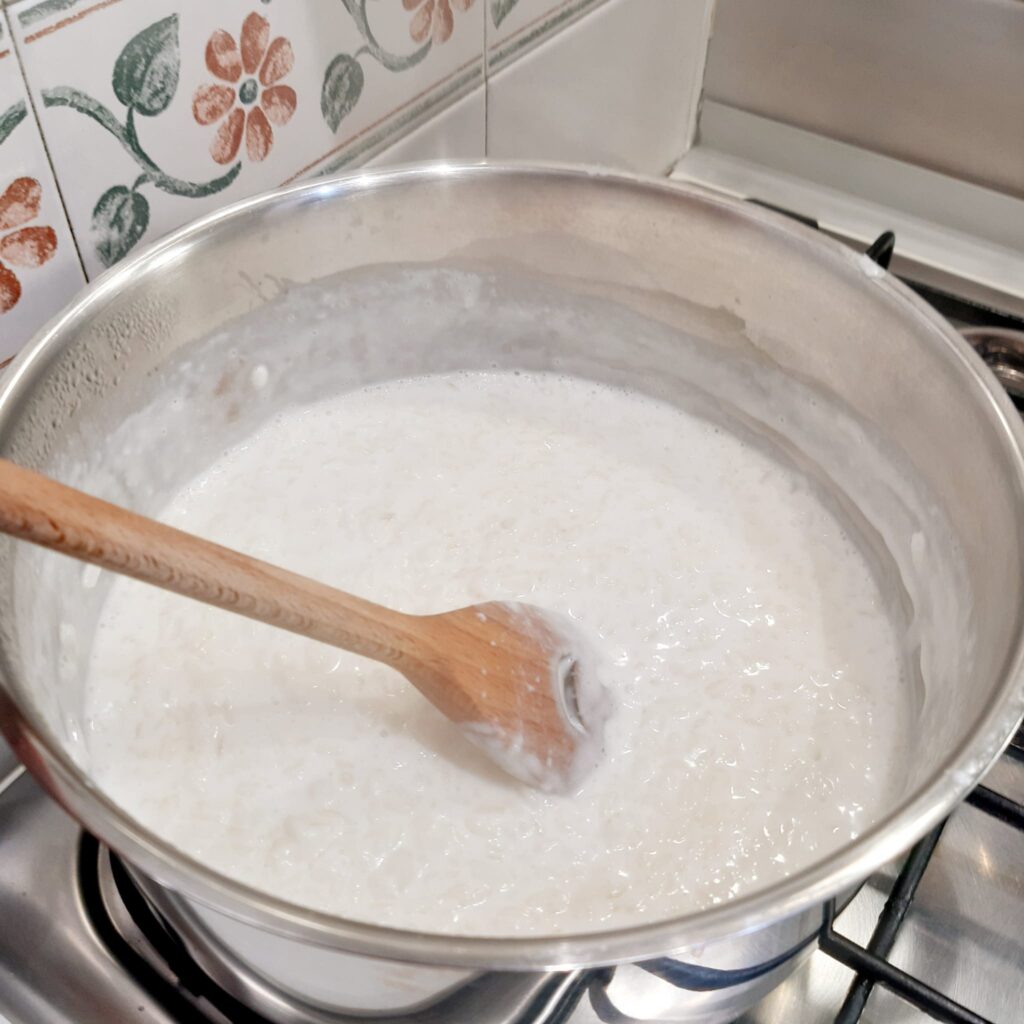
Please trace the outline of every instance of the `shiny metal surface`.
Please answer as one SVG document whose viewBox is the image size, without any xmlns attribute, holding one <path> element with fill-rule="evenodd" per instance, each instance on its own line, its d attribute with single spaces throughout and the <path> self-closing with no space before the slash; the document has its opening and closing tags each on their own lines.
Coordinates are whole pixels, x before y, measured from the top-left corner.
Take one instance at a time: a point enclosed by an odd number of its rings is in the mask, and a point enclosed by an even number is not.
<svg viewBox="0 0 1024 1024">
<path fill-rule="evenodd" d="M 15 1024 L 59 1024 L 64 1021 L 97 1024 L 142 1019 L 155 1024 L 173 1024 L 174 1018 L 166 1013 L 117 962 L 95 934 L 84 913 L 77 880 L 78 827 L 42 794 L 26 773 L 12 779 L 0 793 L 0 1018 Z"/>
<path fill-rule="evenodd" d="M 962 334 L 983 359 L 1009 394 L 1018 399 L 1024 399 L 1024 332 L 1008 328 L 986 327 L 973 327 L 962 330 Z"/>
<path fill-rule="evenodd" d="M 458 1021 L 479 1021 L 483 1024 L 544 1024 L 561 1020 L 578 1002 L 593 971 L 562 972 L 472 972 L 434 999 L 387 1013 L 387 1018 L 407 1024 L 446 1024 Z M 355 1024 L 379 1017 L 380 1010 L 357 1011 L 319 1003 L 303 994 L 275 984 L 252 969 L 242 956 L 220 945 L 215 952 L 197 938 L 194 927 L 179 915 L 164 918 L 194 961 L 216 985 L 270 1021 L 286 1024 Z M 119 908 L 126 929 L 131 929 L 133 920 Z M 165 910 L 168 903 L 154 901 L 153 906 Z M 359 989 L 358 980 L 354 979 L 350 989 Z M 376 975 L 371 972 L 370 985 L 376 982 Z M 115 895 L 111 905 L 118 907 Z"/>
<path fill-rule="evenodd" d="M 955 812 L 942 836 L 890 958 L 892 962 L 995 1024 L 1016 1024 L 1024 1015 L 1024 835 L 968 805 Z M 741 1019 L 742 1024 L 832 1024 L 852 977 L 851 972 L 817 951 L 806 968 Z M 889 870 L 873 878 L 840 920 L 840 931 L 865 945 L 895 874 Z M 931 1019 L 883 989 L 876 988 L 869 998 L 862 1024 L 924 1024 Z M 1024 764 L 1003 758 L 986 780 L 986 785 L 1018 801 L 1024 801 Z"/>
<path fill-rule="evenodd" d="M 768 889 L 686 917 L 605 933 L 549 939 L 486 939 L 418 934 L 351 922 L 285 903 L 210 871 L 140 826 L 91 785 L 60 739 L 65 723 L 41 711 L 38 698 L 47 680 L 22 671 L 28 648 L 39 639 L 36 622 L 20 623 L 12 586 L 12 544 L 0 543 L 1 723 L 22 759 L 53 796 L 136 867 L 213 919 L 219 915 L 273 943 L 294 943 L 293 954 L 328 949 L 341 958 L 385 957 L 400 977 L 444 975 L 474 969 L 547 970 L 644 961 L 670 954 L 706 969 L 733 971 L 772 962 L 814 932 L 821 901 L 852 886 L 900 853 L 948 812 L 998 754 L 1020 714 L 1024 476 L 1016 414 L 1003 392 L 949 325 L 896 281 L 841 246 L 767 211 L 686 188 L 592 172 L 490 167 L 445 167 L 383 173 L 304 185 L 244 202 L 196 223 L 106 274 L 11 366 L 0 394 L 0 450 L 32 466 L 47 466 L 79 432 L 96 436 L 125 414 L 135 389 L 154 388 L 162 366 L 184 346 L 247 313 L 266 310 L 290 286 L 370 264 L 397 261 L 426 264 L 463 259 L 503 260 L 547 275 L 580 294 L 607 293 L 672 327 L 686 327 L 767 371 L 791 373 L 838 394 L 858 418 L 897 442 L 947 512 L 965 552 L 979 632 L 974 674 L 932 697 L 924 712 L 930 739 L 914 761 L 924 772 L 917 787 L 881 824 L 825 861 Z M 727 993 L 684 1011 L 640 967 L 621 970 L 674 1013 L 735 1014 L 741 1006 Z M 623 380 L 672 377 L 676 349 L 615 366 Z M 559 354 L 527 347 L 489 353 L 509 365 L 558 365 Z M 422 371 L 435 367 L 445 350 L 404 350 Z M 930 388 L 908 390 L 903 383 L 924 376 Z"/>
<path fill-rule="evenodd" d="M 230 1019 L 182 980 L 147 939 L 120 898 L 105 850 L 100 853 L 97 881 L 103 908 L 122 939 L 184 1000 L 168 1010 L 106 942 L 82 899 L 82 871 L 79 866 L 81 834 L 76 824 L 43 794 L 27 773 L 18 772 L 0 791 L 0 915 L 5 922 L 19 921 L 22 927 L 0 929 L 0 1019 L 17 1024 L 58 1024 L 65 1021 L 91 1024 L 126 1019 L 139 1012 L 158 1024 L 199 1019 L 217 1024 Z M 407 1024 L 558 1024 L 595 1019 L 593 1007 L 652 1020 L 691 1020 L 692 1009 L 664 1016 L 667 1007 L 682 1005 L 677 991 L 637 968 L 623 967 L 608 981 L 589 972 L 541 973 L 485 973 L 473 976 L 430 1005 L 371 1019 Z M 372 1018 L 318 1006 L 288 992 L 275 989 L 232 957 L 202 962 L 212 980 L 229 994 L 273 1021 L 316 1024 L 352 1024 Z M 707 1021 L 731 1019 L 734 1013 L 719 1009 L 715 1015 L 692 1018 Z M 759 983 L 753 995 L 769 990 L 777 982 L 770 976 Z M 192 953 L 197 951 L 186 934 L 178 933 Z M 748 1003 L 750 992 L 740 991 L 732 996 Z"/>
<path fill-rule="evenodd" d="M 227 1019 L 204 999 L 188 997 L 176 1014 L 167 1010 L 105 945 L 83 908 L 76 865 L 80 833 L 74 822 L 49 801 L 26 773 L 0 789 L 0 951 L 0 1018 L 15 1024 L 100 1024 L 137 1018 L 164 1024 L 204 1021 L 225 1024 Z M 1024 1006 L 1024 837 L 971 807 L 963 805 L 948 824 L 897 943 L 892 960 L 997 1024 L 1019 1024 Z M 666 986 L 635 968 L 618 968 L 611 975 L 594 978 L 580 998 L 569 990 L 574 976 L 527 975 L 514 979 L 515 992 L 501 976 L 485 975 L 475 993 L 479 1001 L 448 1004 L 463 1015 L 386 1017 L 400 1024 L 586 1024 L 712 1020 L 680 1014 Z M 852 977 L 850 971 L 816 951 L 793 975 L 739 1020 L 739 1024 L 832 1024 Z M 100 871 L 100 892 L 118 932 L 169 985 L 177 980 L 126 912 L 108 871 Z M 840 917 L 840 931 L 866 943 L 895 872 L 887 870 L 874 876 Z M 875 990 L 868 1003 L 862 1024 L 925 1024 L 929 1019 L 883 990 Z M 1018 800 L 1024 800 L 1024 766 L 1004 758 L 991 773 L 985 784 Z M 315 1014 L 297 1020 L 342 1020 Z M 574 1006 L 568 1019 L 556 1015 Z M 231 986 L 245 985 L 245 978 L 235 978 Z"/>
<path fill-rule="evenodd" d="M 840 0 L 718 0 L 707 60 L 704 95 L 708 99 L 1017 196 L 1024 196 L 1024 134 L 1021 130 L 1021 96 L 1024 91 L 1024 5 L 1017 0 L 875 0 L 851 4 Z"/>
<path fill-rule="evenodd" d="M 149 942 L 124 905 L 112 877 L 106 851 L 101 851 L 96 877 L 99 898 L 116 931 L 179 998 L 169 1007 L 106 941 L 83 895 L 80 855 L 81 831 L 34 783 L 29 774 L 19 771 L 0 783 L 0 922 L 0 1020 L 16 1024 L 105 1024 L 138 1019 L 160 1024 L 200 1021 L 221 1024 L 235 1019 L 189 988 Z M 401 1015 L 402 1024 L 453 1024 L 464 1021 L 494 1024 L 555 1024 L 579 1000 L 580 971 L 563 974 L 486 974 L 469 981 L 432 1008 Z M 261 1000 L 248 1000 L 278 1019 L 327 1024 L 366 1021 L 367 1017 L 347 1017 L 265 991 Z M 212 964 L 213 976 L 229 994 L 239 995 L 254 980 L 222 963 Z"/>
<path fill-rule="evenodd" d="M 601 1013 L 660 1015 L 651 1019 L 693 1020 L 708 1024 L 731 1021 L 786 978 L 809 955 L 810 947 L 749 981 L 731 981 L 708 988 L 684 988 L 656 975 L 653 963 L 563 972 L 473 972 L 454 977 L 425 969 L 304 946 L 298 950 L 292 941 L 270 938 L 263 932 L 246 932 L 242 926 L 212 928 L 189 901 L 132 872 L 146 898 L 205 972 L 242 1002 L 276 1024 L 328 1024 L 328 1020 L 348 1024 L 384 1016 L 404 1024 L 430 1024 L 465 1020 L 541 1024 L 561 1020 L 572 1010 L 577 1013 L 582 994 Z M 751 944 L 729 939 L 725 951 L 735 965 L 756 964 L 764 955 L 757 946 L 774 951 L 780 938 L 792 944 L 816 928 L 819 916 L 816 912 L 791 924 L 788 939 L 783 928 L 769 928 Z M 713 943 L 698 959 L 715 959 Z"/>
</svg>

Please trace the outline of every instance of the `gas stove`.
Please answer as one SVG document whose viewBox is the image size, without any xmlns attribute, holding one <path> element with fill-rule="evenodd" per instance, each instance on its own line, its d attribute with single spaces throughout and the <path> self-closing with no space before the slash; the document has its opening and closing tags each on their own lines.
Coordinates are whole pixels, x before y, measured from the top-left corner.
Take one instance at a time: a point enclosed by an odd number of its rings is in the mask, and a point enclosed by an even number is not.
<svg viewBox="0 0 1024 1024">
<path fill-rule="evenodd" d="M 908 1024 L 935 1019 L 963 1024 L 1019 1024 L 1024 1016 L 1024 729 L 969 800 L 898 863 L 872 877 L 844 908 L 826 907 L 817 943 L 781 987 L 764 978 L 765 997 L 738 1024 Z M 83 831 L 43 794 L 0 743 L 0 1024 L 88 1024 L 132 1020 L 163 1024 L 267 1024 L 252 989 L 260 983 L 226 962 L 204 970 L 116 856 Z M 667 990 L 633 967 L 514 975 L 480 974 L 430 1007 L 386 1019 L 407 1024 L 621 1024 L 700 1020 L 680 1015 Z M 1024 319 L 938 288 L 907 281 L 961 329 L 1017 401 L 1024 402 Z M 276 995 L 274 1019 L 342 1024 L 379 1018 L 342 1016 Z M 892 255 L 893 239 L 887 232 L 867 252 L 885 266 Z"/>
</svg>

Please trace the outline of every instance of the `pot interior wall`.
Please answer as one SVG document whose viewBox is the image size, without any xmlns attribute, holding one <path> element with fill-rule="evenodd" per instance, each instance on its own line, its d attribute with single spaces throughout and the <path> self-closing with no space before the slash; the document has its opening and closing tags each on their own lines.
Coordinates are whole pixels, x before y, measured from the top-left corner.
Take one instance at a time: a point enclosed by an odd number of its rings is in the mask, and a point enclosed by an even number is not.
<svg viewBox="0 0 1024 1024">
<path fill-rule="evenodd" d="M 317 185 L 213 223 L 105 280 L 26 370 L 32 381 L 0 414 L 0 454 L 149 514 L 223 449 L 283 407 L 381 380 L 423 372 L 502 368 L 567 372 L 637 389 L 728 421 L 816 476 L 869 551 L 907 639 L 909 700 L 916 726 L 908 741 L 908 793 L 926 782 L 973 734 L 977 720 L 995 699 L 1019 628 L 1022 576 L 1017 472 L 987 393 L 942 335 L 949 330 L 922 313 L 870 265 L 757 211 L 746 211 L 691 193 L 594 178 L 496 173 L 459 178 L 400 176 L 364 190 L 340 183 Z M 93 630 L 109 580 L 57 556 L 19 546 L 0 540 L 0 613 L 4 678 L 16 702 L 88 769 L 82 718 L 82 682 Z"/>
</svg>

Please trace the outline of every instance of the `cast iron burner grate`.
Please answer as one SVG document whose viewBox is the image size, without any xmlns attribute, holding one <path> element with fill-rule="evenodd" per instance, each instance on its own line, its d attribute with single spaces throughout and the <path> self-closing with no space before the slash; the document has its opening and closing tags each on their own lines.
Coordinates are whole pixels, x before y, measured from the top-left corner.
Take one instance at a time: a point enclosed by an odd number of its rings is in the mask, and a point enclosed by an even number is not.
<svg viewBox="0 0 1024 1024">
<path fill-rule="evenodd" d="M 993 1024 L 988 1020 L 910 974 L 896 967 L 887 959 L 945 827 L 945 821 L 921 840 L 911 851 L 893 885 L 867 947 L 857 944 L 835 930 L 835 900 L 827 903 L 818 948 L 857 974 L 835 1019 L 835 1024 L 856 1024 L 860 1021 L 872 990 L 876 984 L 881 984 L 918 1009 L 947 1024 Z M 967 798 L 966 802 L 1024 834 L 1024 805 L 980 785 Z M 1021 728 L 1005 755 L 1024 763 L 1024 728 Z"/>
</svg>

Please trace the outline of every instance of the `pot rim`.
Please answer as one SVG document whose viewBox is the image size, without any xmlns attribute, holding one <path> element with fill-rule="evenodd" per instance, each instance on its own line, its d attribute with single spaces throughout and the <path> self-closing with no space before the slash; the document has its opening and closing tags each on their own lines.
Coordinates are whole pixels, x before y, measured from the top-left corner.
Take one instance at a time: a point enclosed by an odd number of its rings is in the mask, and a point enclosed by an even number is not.
<svg viewBox="0 0 1024 1024">
<path fill-rule="evenodd" d="M 880 822 L 831 855 L 770 886 L 693 913 L 617 929 L 546 937 L 495 938 L 417 932 L 365 923 L 313 910 L 262 892 L 207 867 L 142 826 L 105 795 L 72 760 L 35 708 L 19 708 L 7 688 L 8 660 L 0 647 L 0 726 L 19 757 L 48 792 L 87 829 L 159 883 L 230 916 L 284 936 L 350 952 L 425 965 L 478 969 L 569 969 L 648 959 L 728 936 L 747 933 L 815 906 L 857 883 L 899 855 L 943 819 L 973 787 L 1007 746 L 1024 711 L 1024 610 L 1017 611 L 1016 638 L 992 700 L 965 741 L 947 757 L 929 781 L 907 796 Z M 597 181 L 651 194 L 681 195 L 719 208 L 797 245 L 814 247 L 820 259 L 846 264 L 845 273 L 855 271 L 930 331 L 936 344 L 961 371 L 965 384 L 987 408 L 989 420 L 1015 468 L 1012 488 L 1024 510 L 1024 429 L 1009 397 L 962 337 L 939 314 L 902 283 L 831 238 L 770 210 L 689 184 L 594 168 L 532 163 L 474 161 L 462 163 L 435 163 L 352 173 L 289 186 L 242 200 L 191 222 L 102 274 L 30 341 L 8 369 L 0 391 L 0 437 L 24 393 L 46 371 L 54 353 L 74 338 L 74 329 L 126 281 L 151 267 L 179 259 L 201 238 L 260 209 L 302 199 L 330 198 L 412 182 L 451 179 L 552 177 L 582 183 Z"/>
</svg>

